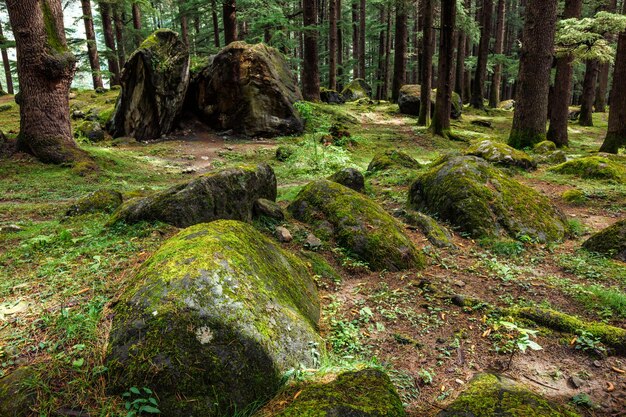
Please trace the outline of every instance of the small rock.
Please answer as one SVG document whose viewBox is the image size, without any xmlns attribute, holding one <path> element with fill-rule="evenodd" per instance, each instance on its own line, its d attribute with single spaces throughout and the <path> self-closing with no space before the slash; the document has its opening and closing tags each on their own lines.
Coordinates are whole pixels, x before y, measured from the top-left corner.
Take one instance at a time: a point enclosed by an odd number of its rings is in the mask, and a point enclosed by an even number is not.
<svg viewBox="0 0 626 417">
<path fill-rule="evenodd" d="M 79 110 L 74 110 L 72 113 L 72 119 L 76 120 L 79 119 L 84 119 L 85 117 L 85 115 L 83 111 Z"/>
<path fill-rule="evenodd" d="M 467 284 L 464 281 L 460 280 L 454 280 L 453 283 L 455 286 L 462 287 L 463 287 Z"/>
<path fill-rule="evenodd" d="M 183 175 L 184 174 L 192 174 L 197 172 L 197 169 L 194 167 L 189 167 L 182 170 Z"/>
<path fill-rule="evenodd" d="M 68 94 L 70 95 L 68 96 L 70 100 L 75 99 L 77 98 L 77 94 L 72 92 Z"/>
<path fill-rule="evenodd" d="M 473 125 L 483 127 L 492 128 L 492 124 L 490 121 L 482 119 L 478 119 L 476 120 L 472 120 L 470 123 Z"/>
<path fill-rule="evenodd" d="M 256 200 L 253 206 L 253 214 L 257 217 L 267 217 L 273 219 L 280 220 L 284 220 L 284 214 L 281 207 L 275 202 L 267 199 L 262 198 L 257 200 Z"/>
<path fill-rule="evenodd" d="M 19 231 L 23 230 L 22 227 L 19 226 L 15 224 L 10 224 L 8 225 L 7 225 L 0 227 L 0 232 L 5 233 L 19 232 Z"/>
<path fill-rule="evenodd" d="M 582 386 L 586 385 L 586 382 L 580 378 L 576 376 L 571 376 L 569 379 L 569 383 L 575 388 L 577 389 L 582 387 Z"/>
<path fill-rule="evenodd" d="M 306 239 L 305 243 L 305 247 L 307 247 L 313 250 L 319 249 L 322 245 L 322 241 L 313 234 L 309 233 Z"/>
<path fill-rule="evenodd" d="M 602 367 L 602 362 L 598 360 L 594 360 L 593 363 L 594 366 L 600 368 Z"/>
<path fill-rule="evenodd" d="M 293 238 L 289 230 L 286 228 L 282 226 L 278 226 L 275 230 L 277 238 L 280 242 L 284 242 L 285 243 L 289 242 L 293 240 Z"/>
</svg>

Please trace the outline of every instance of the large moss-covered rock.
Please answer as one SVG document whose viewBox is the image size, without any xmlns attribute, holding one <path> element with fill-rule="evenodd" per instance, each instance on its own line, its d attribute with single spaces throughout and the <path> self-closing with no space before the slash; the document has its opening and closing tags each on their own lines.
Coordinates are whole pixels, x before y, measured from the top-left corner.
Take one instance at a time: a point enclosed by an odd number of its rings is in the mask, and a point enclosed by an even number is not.
<svg viewBox="0 0 626 417">
<path fill-rule="evenodd" d="M 345 168 L 338 171 L 329 177 L 327 178 L 331 181 L 338 183 L 354 190 L 358 192 L 364 192 L 365 188 L 365 180 L 363 174 L 355 168 Z"/>
<path fill-rule="evenodd" d="M 558 405 L 535 393 L 507 377 L 493 374 L 480 374 L 473 378 L 467 387 L 452 404 L 438 414 L 438 417 L 563 417 L 577 417 L 577 414 Z"/>
<path fill-rule="evenodd" d="M 366 369 L 358 371 L 342 373 L 330 382 L 319 382 L 296 387 L 287 391 L 258 412 L 254 417 L 402 417 L 406 416 L 401 400 L 388 376 L 383 371 L 372 369 Z M 300 393 L 295 395 L 295 389 Z"/>
<path fill-rule="evenodd" d="M 113 137 L 130 136 L 140 140 L 148 140 L 157 139 L 171 131 L 182 109 L 189 80 L 189 50 L 175 32 L 165 29 L 160 29 L 149 36 L 129 58 L 124 67 L 121 78 L 121 91 L 112 118 L 106 126 Z"/>
<path fill-rule="evenodd" d="M 551 141 L 547 140 L 538 143 L 533 146 L 533 152 L 537 153 L 538 154 L 547 154 L 556 151 L 557 148 L 555 143 Z"/>
<path fill-rule="evenodd" d="M 140 269 L 115 307 L 106 361 L 109 372 L 108 388 L 113 393 L 120 393 L 132 386 L 148 386 L 156 392 L 163 415 L 174 417 L 232 415 L 250 405 L 270 398 L 280 387 L 282 374 L 289 369 L 314 365 L 314 353 L 321 341 L 316 331 L 320 313 L 319 299 L 314 283 L 304 263 L 261 234 L 249 224 L 230 220 L 219 220 L 187 228 L 166 242 Z"/>
<path fill-rule="evenodd" d="M 503 166 L 508 166 L 517 167 L 528 170 L 536 169 L 536 164 L 530 156 L 524 152 L 513 148 L 504 143 L 488 140 L 483 140 L 472 143 L 466 150 L 464 154 L 481 157 L 491 163 Z"/>
<path fill-rule="evenodd" d="M 74 133 L 77 138 L 81 136 L 92 142 L 99 142 L 105 140 L 105 133 L 101 126 L 99 122 L 86 120 L 80 123 L 76 128 Z"/>
<path fill-rule="evenodd" d="M 364 81 L 366 80 L 360 79 L 355 79 L 347 85 L 344 88 L 341 92 L 341 96 L 343 97 L 345 101 L 353 101 L 365 98 L 371 98 L 372 90 L 371 86 Z"/>
<path fill-rule="evenodd" d="M 416 84 L 408 84 L 402 86 L 399 92 L 398 102 L 400 113 L 417 116 L 419 115 L 421 99 L 421 86 Z M 453 91 L 451 99 L 451 118 L 457 119 L 461 116 L 463 104 L 459 95 Z M 432 90 L 431 95 L 431 114 L 434 113 L 436 98 L 436 90 Z"/>
<path fill-rule="evenodd" d="M 212 221 L 218 219 L 229 219 L 251 221 L 254 202 L 261 198 L 275 201 L 277 193 L 276 177 L 271 167 L 265 164 L 261 164 L 255 167 L 248 166 L 229 169 L 203 175 L 187 182 L 143 198 L 129 200 L 113 214 L 110 224 L 122 221 L 128 223 L 135 223 L 141 221 L 161 221 L 179 227 L 185 227 L 199 223 Z"/>
<path fill-rule="evenodd" d="M 320 101 L 331 104 L 341 104 L 345 103 L 345 99 L 340 93 L 335 90 L 322 87 L 320 90 Z"/>
<path fill-rule="evenodd" d="M 188 106 L 195 112 L 202 121 L 217 130 L 228 130 L 249 136 L 264 136 L 268 137 L 298 133 L 303 131 L 303 123 L 293 103 L 303 99 L 296 82 L 295 75 L 282 54 L 276 49 L 261 43 L 252 45 L 241 42 L 233 42 L 220 51 L 205 68 L 194 77 L 190 86 L 187 101 Z"/>
<path fill-rule="evenodd" d="M 446 228 L 442 226 L 433 218 L 423 213 L 412 210 L 409 210 L 404 213 L 404 216 L 406 223 L 419 229 L 426 237 L 430 243 L 437 247 L 441 247 L 456 248 L 456 246 L 453 242 L 451 233 Z"/>
<path fill-rule="evenodd" d="M 33 369 L 29 367 L 20 367 L 0 379 L 0 416 L 5 417 L 26 417 L 32 415 L 31 407 L 35 404 L 36 394 L 31 381 L 34 377 Z"/>
<path fill-rule="evenodd" d="M 316 229 L 319 236 L 327 238 L 333 237 L 339 245 L 361 260 L 367 262 L 372 269 L 377 270 L 385 269 L 394 271 L 424 266 L 423 256 L 405 233 L 403 225 L 391 216 L 378 204 L 359 193 L 341 185 L 327 180 L 319 180 L 310 183 L 302 189 L 288 209 L 295 218 L 310 224 Z"/>
<path fill-rule="evenodd" d="M 123 198 L 120 192 L 113 190 L 99 190 L 78 199 L 66 212 L 66 216 L 72 216 L 98 212 L 111 213 L 123 203 Z"/>
<path fill-rule="evenodd" d="M 626 182 L 626 165 L 622 162 L 599 156 L 591 156 L 571 160 L 551 168 L 550 170 L 562 174 L 568 174 L 577 176 L 583 178 L 608 180 L 612 180 L 621 183 Z"/>
<path fill-rule="evenodd" d="M 626 218 L 625 218 L 602 230 L 594 234 L 583 243 L 583 247 L 590 251 L 607 255 L 626 262 Z"/>
<path fill-rule="evenodd" d="M 515 238 L 523 234 L 541 242 L 562 240 L 567 229 L 564 215 L 545 197 L 534 190 L 520 183 L 481 158 L 470 156 L 462 156 L 445 160 L 420 176 L 412 185 L 409 192 L 409 205 L 418 210 L 437 214 L 439 218 L 448 221 L 473 237 L 495 237 L 508 235 Z"/>
<path fill-rule="evenodd" d="M 396 168 L 419 169 L 421 166 L 419 162 L 405 152 L 397 150 L 388 150 L 376 154 L 368 166 L 367 171 L 371 172 L 380 171 Z"/>
<path fill-rule="evenodd" d="M 511 99 L 507 100 L 505 100 L 500 102 L 498 105 L 498 109 L 500 109 L 510 111 L 514 109 L 515 107 L 515 101 Z"/>
</svg>

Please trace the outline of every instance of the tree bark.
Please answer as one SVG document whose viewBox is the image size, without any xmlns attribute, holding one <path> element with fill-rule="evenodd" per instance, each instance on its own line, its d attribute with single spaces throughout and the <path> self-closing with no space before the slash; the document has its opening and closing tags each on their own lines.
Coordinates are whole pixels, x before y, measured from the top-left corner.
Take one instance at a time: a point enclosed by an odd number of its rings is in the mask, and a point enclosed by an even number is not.
<svg viewBox="0 0 626 417">
<path fill-rule="evenodd" d="M 141 10 L 138 2 L 132 2 L 132 10 L 133 24 L 134 34 L 135 46 L 137 47 L 141 44 L 142 40 L 141 31 L 142 27 L 141 16 Z"/>
<path fill-rule="evenodd" d="M 190 46 L 189 37 L 189 26 L 186 7 L 185 0 L 179 0 L 179 11 L 181 30 L 181 39 L 188 48 Z"/>
<path fill-rule="evenodd" d="M 78 148 L 72 137 L 69 113 L 69 89 L 75 70 L 76 59 L 67 46 L 63 23 L 63 12 L 60 0 L 21 0 L 7 2 L 7 7 L 16 42 L 18 75 L 20 82 L 20 92 L 16 98 L 20 108 L 20 131 L 17 143 L 18 149 L 32 154 L 42 161 L 48 163 L 73 163 L 87 159 L 86 154 Z"/>
<path fill-rule="evenodd" d="M 216 48 L 220 48 L 219 24 L 218 19 L 217 8 L 215 0 L 212 0 L 212 15 L 213 33 L 214 45 Z"/>
<path fill-rule="evenodd" d="M 2 57 L 3 67 L 4 68 L 7 87 L 7 93 L 14 94 L 14 89 L 11 68 L 8 53 L 6 48 L 1 48 L 0 52 Z M 2 22 L 0 22 L 0 41 L 5 40 L 2 28 Z"/>
<path fill-rule="evenodd" d="M 586 69 L 583 84 L 583 89 L 581 107 L 579 118 L 579 124 L 582 126 L 593 126 L 593 121 L 592 117 L 593 113 L 593 106 L 595 99 L 596 85 L 596 81 L 598 73 L 598 61 L 594 60 L 590 60 L 586 62 Z"/>
<path fill-rule="evenodd" d="M 495 38 L 494 53 L 500 56 L 503 52 L 504 42 L 506 7 L 506 0 L 499 0 L 497 7 L 497 18 Z M 492 80 L 489 105 L 491 108 L 497 108 L 500 101 L 500 89 L 502 77 L 502 63 L 495 64 Z"/>
<path fill-rule="evenodd" d="M 464 102 L 464 86 L 465 82 L 464 78 L 465 72 L 465 65 L 466 43 L 466 34 L 459 28 L 458 35 L 457 57 L 456 62 L 455 85 L 455 90 L 461 99 Z"/>
<path fill-rule="evenodd" d="M 608 85 L 609 81 L 610 63 L 606 62 L 607 63 L 599 63 L 597 83 L 597 88 L 594 105 L 595 109 L 595 112 L 599 112 L 603 113 L 606 112 Z M 611 0 L 607 7 L 602 8 L 609 12 L 615 13 L 617 9 L 617 0 Z M 611 42 L 615 41 L 614 36 L 612 35 L 606 37 Z"/>
<path fill-rule="evenodd" d="M 352 40 L 352 52 L 354 64 L 353 71 L 353 77 L 354 79 L 362 77 L 359 73 L 360 66 L 358 65 L 359 61 L 359 25 L 358 0 L 353 0 L 352 7 L 352 29 L 353 33 Z"/>
<path fill-rule="evenodd" d="M 547 139 L 553 141 L 558 147 L 569 146 L 568 134 L 569 106 L 571 100 L 571 96 L 573 69 L 572 66 L 573 60 L 573 56 L 564 56 L 557 58 L 555 79 L 554 86 L 550 99 L 550 122 L 547 134 Z M 580 17 L 582 8 L 582 0 L 566 0 L 563 19 Z"/>
<path fill-rule="evenodd" d="M 406 70 L 406 62 L 407 40 L 408 32 L 407 28 L 408 14 L 408 5 L 406 0 L 396 0 L 396 13 L 395 42 L 394 69 L 392 88 L 392 99 L 394 102 L 398 99 L 400 87 L 405 84 Z"/>
<path fill-rule="evenodd" d="M 337 80 L 336 76 L 337 58 L 337 0 L 329 0 L 330 4 L 329 5 L 329 88 L 335 90 L 337 89 Z"/>
<path fill-rule="evenodd" d="M 342 5 L 341 0 L 336 0 L 336 9 L 337 17 L 336 15 L 337 27 L 337 45 L 338 43 L 337 52 L 337 79 L 338 77 L 337 86 L 337 90 L 340 91 L 343 87 L 343 77 L 344 73 L 343 66 L 343 41 L 342 18 Z"/>
<path fill-rule="evenodd" d="M 366 75 L 366 67 L 365 63 L 366 61 L 365 57 L 366 53 L 365 49 L 366 29 L 366 0 L 360 0 L 360 9 L 359 26 L 360 24 L 359 33 L 359 77 L 365 79 Z"/>
<path fill-rule="evenodd" d="M 417 124 L 421 126 L 427 126 L 430 119 L 431 96 L 432 80 L 432 63 L 434 47 L 433 38 L 433 0 L 422 0 L 421 2 L 423 21 L 423 28 L 422 69 L 422 79 L 420 97 L 420 110 Z"/>
<path fill-rule="evenodd" d="M 303 91 L 303 96 L 306 100 L 313 101 L 319 101 L 320 97 L 320 86 L 318 60 L 318 31 L 316 26 L 317 22 L 317 13 L 316 0 L 303 0 L 303 12 L 304 34 Z"/>
<path fill-rule="evenodd" d="M 454 44 L 456 12 L 456 1 L 443 1 L 441 9 L 441 27 L 439 49 L 438 78 L 438 82 L 434 116 L 432 121 L 431 128 L 434 134 L 447 137 L 450 130 L 451 98 L 452 92 L 452 84 L 454 65 Z"/>
<path fill-rule="evenodd" d="M 126 61 L 126 57 L 124 37 L 124 32 L 123 34 L 124 26 L 124 20 L 120 8 L 120 4 L 115 4 L 113 7 L 114 24 L 116 41 L 116 47 L 118 59 L 120 70 L 124 67 Z"/>
<path fill-rule="evenodd" d="M 522 46 L 520 54 L 520 65 L 516 89 L 517 95 L 513 123 L 508 142 L 512 146 L 516 148 L 522 148 L 531 146 L 545 139 L 546 133 L 548 98 L 551 65 L 553 60 L 553 50 L 556 24 L 557 0 L 527 0 L 525 21 L 522 38 Z"/>
<path fill-rule="evenodd" d="M 478 56 L 474 82 L 472 90 L 472 95 L 470 101 L 470 105 L 475 108 L 480 109 L 484 109 L 484 104 L 483 100 L 485 96 L 484 92 L 487 70 L 487 65 L 489 50 L 489 44 L 491 36 L 491 23 L 493 11 L 493 0 L 483 0 L 481 16 L 481 33 L 478 51 Z"/>
<path fill-rule="evenodd" d="M 86 35 L 88 55 L 88 57 L 92 74 L 92 80 L 94 89 L 103 87 L 98 53 L 97 49 L 91 4 L 90 0 L 81 0 L 82 9 Z"/>
<path fill-rule="evenodd" d="M 385 44 L 386 42 L 385 51 L 385 61 L 384 65 L 382 94 L 381 99 L 386 100 L 388 96 L 389 88 L 389 81 L 391 61 L 391 52 L 392 44 L 391 29 L 392 21 L 391 17 L 392 13 L 390 8 L 386 16 L 387 21 L 386 25 Z"/>
<path fill-rule="evenodd" d="M 377 100 L 382 100 L 382 94 L 384 70 L 385 48 L 385 28 L 381 23 L 386 22 L 386 12 L 384 4 L 380 6 L 380 15 L 379 20 L 381 24 L 381 27 L 379 34 L 378 62 L 376 74 L 377 87 L 375 96 Z"/>
<path fill-rule="evenodd" d="M 120 69 L 116 50 L 114 34 L 112 25 L 111 4 L 103 1 L 99 3 L 105 42 L 107 49 L 106 57 L 107 57 L 108 68 L 110 73 L 110 84 L 111 86 L 120 84 Z"/>
<path fill-rule="evenodd" d="M 232 42 L 237 41 L 238 37 L 237 21 L 236 16 L 236 0 L 224 0 L 223 7 L 223 20 L 225 40 L 225 46 Z"/>
</svg>

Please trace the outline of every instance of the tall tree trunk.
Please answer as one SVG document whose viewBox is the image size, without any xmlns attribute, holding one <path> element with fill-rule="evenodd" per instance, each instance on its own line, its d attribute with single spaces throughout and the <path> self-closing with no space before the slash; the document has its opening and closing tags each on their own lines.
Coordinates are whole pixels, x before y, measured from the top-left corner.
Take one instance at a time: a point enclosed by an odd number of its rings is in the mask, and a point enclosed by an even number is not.
<svg viewBox="0 0 626 417">
<path fill-rule="evenodd" d="M 86 35 L 88 55 L 91 70 L 94 89 L 103 87 L 103 83 L 100 71 L 101 71 L 100 66 L 95 34 L 91 4 L 90 0 L 81 0 L 82 9 Z"/>
<path fill-rule="evenodd" d="M 72 136 L 69 113 L 69 89 L 75 70 L 76 59 L 67 46 L 63 22 L 63 12 L 60 0 L 21 0 L 6 2 L 16 44 L 18 76 L 20 83 L 20 93 L 17 100 L 20 107 L 20 131 L 17 143 L 18 149 L 32 154 L 42 161 L 49 163 L 72 163 L 82 160 L 87 160 L 86 154 L 77 148 Z"/>
<path fill-rule="evenodd" d="M 114 24 L 116 41 L 116 48 L 120 70 L 124 67 L 126 61 L 126 57 L 124 37 L 124 21 L 120 5 L 116 3 L 113 7 Z"/>
<path fill-rule="evenodd" d="M 487 71 L 487 65 L 489 50 L 489 44 L 491 36 L 491 25 L 493 10 L 493 0 L 483 0 L 481 16 L 481 34 L 480 38 L 477 63 L 475 76 L 470 103 L 472 107 L 479 109 L 484 109 L 484 104 L 483 100 L 485 96 L 484 89 Z"/>
<path fill-rule="evenodd" d="M 111 86 L 120 84 L 120 69 L 116 50 L 114 34 L 112 25 L 111 4 L 103 1 L 99 3 L 105 42 L 107 49 L 106 57 L 107 57 L 108 68 L 110 73 L 110 84 Z"/>
<path fill-rule="evenodd" d="M 579 118 L 579 124 L 583 126 L 593 126 L 593 121 L 592 117 L 593 113 L 593 104 L 595 100 L 596 82 L 598 71 L 598 61 L 594 60 L 590 60 L 586 62 L 586 69 L 583 84 L 583 89 L 581 107 Z"/>
<path fill-rule="evenodd" d="M 572 66 L 573 60 L 572 56 L 557 57 L 554 87 L 550 96 L 550 122 L 547 134 L 547 139 L 553 141 L 558 147 L 569 146 L 568 134 L 569 106 L 571 100 L 571 96 L 573 69 Z M 582 0 L 566 0 L 563 19 L 580 17 L 582 8 Z"/>
<path fill-rule="evenodd" d="M 216 48 L 220 48 L 220 41 L 218 16 L 216 2 L 215 0 L 212 0 L 212 17 L 213 33 L 214 45 Z"/>
<path fill-rule="evenodd" d="M 383 84 L 382 80 L 384 75 L 384 71 L 385 47 L 385 28 L 381 24 L 381 28 L 379 34 L 378 62 L 376 74 L 377 87 L 375 96 L 377 100 L 382 100 L 382 92 Z M 380 6 L 380 16 L 379 21 L 382 23 L 386 21 L 386 12 L 384 4 Z"/>
<path fill-rule="evenodd" d="M 450 129 L 451 99 L 452 91 L 452 84 L 454 64 L 454 46 L 456 11 L 456 1 L 443 1 L 441 9 L 441 27 L 439 48 L 438 79 L 437 91 L 434 116 L 432 121 L 431 128 L 435 135 L 447 136 Z"/>
<path fill-rule="evenodd" d="M 366 0 L 360 0 L 360 13 L 359 22 L 360 26 L 359 31 L 359 77 L 365 79 L 366 75 L 365 65 L 366 59 L 365 47 L 366 31 Z"/>
<path fill-rule="evenodd" d="M 181 38 L 184 43 L 188 48 L 190 44 L 189 37 L 189 26 L 187 12 L 185 2 L 185 0 L 179 0 L 179 5 L 178 3 L 180 20 L 181 30 Z"/>
<path fill-rule="evenodd" d="M 423 28 L 422 69 L 422 79 L 420 97 L 420 110 L 417 124 L 421 126 L 427 126 L 429 122 L 430 118 L 432 78 L 432 63 L 434 48 L 433 35 L 433 0 L 421 0 L 423 23 Z"/>
<path fill-rule="evenodd" d="M 337 0 L 329 0 L 329 71 L 329 88 L 335 90 L 337 89 L 337 80 L 336 76 L 337 58 Z"/>
<path fill-rule="evenodd" d="M 304 36 L 304 60 L 303 64 L 304 68 L 303 79 L 303 96 L 306 100 L 313 101 L 319 101 L 320 97 L 320 86 L 318 60 L 318 30 L 316 26 L 317 22 L 317 13 L 316 0 L 303 0 L 303 10 Z"/>
<path fill-rule="evenodd" d="M 460 28 L 458 31 L 458 36 L 457 57 L 456 61 L 455 84 L 455 92 L 458 94 L 462 101 L 464 100 L 464 86 L 465 82 L 464 77 L 465 73 L 466 35 Z"/>
<path fill-rule="evenodd" d="M 400 87 L 405 84 L 406 70 L 406 57 L 408 29 L 407 27 L 408 15 L 408 5 L 406 0 L 396 0 L 396 16 L 395 39 L 394 71 L 392 87 L 392 99 L 394 102 L 398 99 Z"/>
<path fill-rule="evenodd" d="M 551 65 L 553 60 L 553 52 L 556 24 L 557 0 L 526 0 L 526 13 L 522 39 L 522 46 L 520 54 L 520 65 L 516 89 L 517 95 L 513 123 L 509 139 L 509 145 L 518 148 L 528 147 L 545 139 L 546 133 L 548 98 Z"/>
<path fill-rule="evenodd" d="M 7 85 L 7 93 L 14 94 L 14 89 L 12 77 L 12 73 L 9 58 L 8 53 L 6 48 L 1 48 L 0 50 L 2 58 L 3 66 L 5 72 L 5 76 Z M 5 40 L 2 28 L 2 22 L 0 22 L 0 41 Z"/>
<path fill-rule="evenodd" d="M 352 7 L 352 54 L 354 63 L 353 72 L 353 78 L 355 79 L 361 77 L 359 70 L 360 68 L 358 64 L 359 62 L 359 25 L 358 0 L 353 0 Z"/>
<path fill-rule="evenodd" d="M 238 37 L 237 21 L 236 16 L 236 0 L 223 0 L 223 20 L 225 40 L 225 46 L 232 42 L 237 41 Z"/>
<path fill-rule="evenodd" d="M 135 44 L 137 48 L 141 44 L 142 40 L 141 31 L 142 27 L 141 16 L 141 10 L 138 2 L 132 2 L 132 10 L 133 24 Z"/>
<path fill-rule="evenodd" d="M 392 15 L 390 7 L 386 16 L 386 27 L 385 42 L 386 44 L 385 49 L 386 51 L 385 56 L 385 60 L 383 76 L 382 98 L 380 99 L 386 100 L 388 96 L 389 88 L 389 82 L 391 62 L 391 55 L 392 43 L 391 28 L 392 22 L 391 15 Z"/>
<path fill-rule="evenodd" d="M 497 18 L 495 38 L 494 53 L 500 56 L 503 52 L 504 42 L 506 7 L 506 0 L 498 0 L 497 11 Z M 492 80 L 492 84 L 490 94 L 489 106 L 493 108 L 497 108 L 500 101 L 500 88 L 502 76 L 502 63 L 495 64 Z"/>
<path fill-rule="evenodd" d="M 337 90 L 340 91 L 343 87 L 343 77 L 344 73 L 343 66 L 343 44 L 342 5 L 341 0 L 336 0 L 336 9 L 337 17 L 336 15 L 337 27 L 337 45 L 338 43 L 337 52 L 337 78 L 338 76 Z"/>
<path fill-rule="evenodd" d="M 608 85 L 609 81 L 610 63 L 606 62 L 607 63 L 599 63 L 597 83 L 597 88 L 594 105 L 595 111 L 603 113 L 606 112 L 607 99 Z M 609 4 L 604 9 L 609 12 L 615 13 L 617 9 L 617 0 L 610 0 Z M 614 36 L 612 34 L 606 38 L 610 41 L 615 41 Z"/>
</svg>

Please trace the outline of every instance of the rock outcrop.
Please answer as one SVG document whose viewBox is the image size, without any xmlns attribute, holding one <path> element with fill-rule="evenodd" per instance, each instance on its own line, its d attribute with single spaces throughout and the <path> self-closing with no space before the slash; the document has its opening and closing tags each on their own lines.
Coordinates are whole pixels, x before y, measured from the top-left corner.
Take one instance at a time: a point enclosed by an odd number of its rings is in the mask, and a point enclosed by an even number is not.
<svg viewBox="0 0 626 417">
<path fill-rule="evenodd" d="M 363 193 L 365 189 L 365 180 L 363 174 L 355 168 L 345 168 L 338 171 L 329 177 L 327 178 L 331 181 L 338 183 L 358 192 Z"/>
<path fill-rule="evenodd" d="M 400 113 L 417 116 L 419 115 L 421 100 L 421 86 L 416 84 L 408 84 L 402 86 L 399 92 L 398 102 Z M 457 119 L 461 116 L 463 104 L 459 95 L 453 91 L 451 101 L 451 118 Z M 431 91 L 431 114 L 434 113 L 436 98 L 436 90 Z"/>
<path fill-rule="evenodd" d="M 583 247 L 588 250 L 610 256 L 620 260 L 626 262 L 626 219 L 623 219 L 610 226 L 594 234 L 583 243 Z"/>
<path fill-rule="evenodd" d="M 609 157 L 597 156 L 590 156 L 581 158 L 573 159 L 553 167 L 550 170 L 557 173 L 577 176 L 582 178 L 614 181 L 620 183 L 626 183 L 626 161 L 613 160 Z"/>
<path fill-rule="evenodd" d="M 397 150 L 388 150 L 376 154 L 368 166 L 367 171 L 371 172 L 380 171 L 396 168 L 420 169 L 421 165 L 419 162 L 405 152 Z"/>
<path fill-rule="evenodd" d="M 66 216 L 72 216 L 98 212 L 111 213 L 123 204 L 123 197 L 120 192 L 113 190 L 98 190 L 79 199 L 74 203 L 70 207 L 66 212 Z"/>
<path fill-rule="evenodd" d="M 471 155 L 480 157 L 491 163 L 502 166 L 515 167 L 521 168 L 527 170 L 536 170 L 537 164 L 530 156 L 524 152 L 513 148 L 506 144 L 499 142 L 488 140 L 483 140 L 471 144 L 465 151 L 465 155 Z"/>
<path fill-rule="evenodd" d="M 341 104 L 345 103 L 345 99 L 340 93 L 335 90 L 322 87 L 320 90 L 320 101 L 331 104 Z"/>
<path fill-rule="evenodd" d="M 365 82 L 365 80 L 359 78 L 355 79 L 347 85 L 344 88 L 341 92 L 341 95 L 345 101 L 353 101 L 366 98 L 371 98 L 372 90 L 371 86 Z"/>
</svg>

